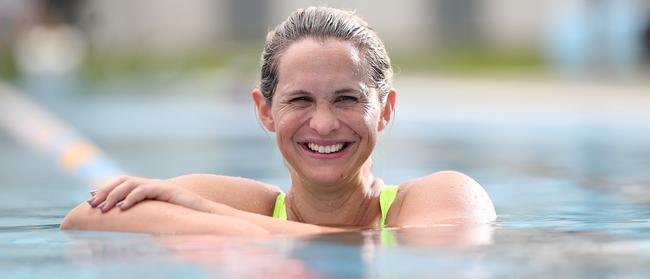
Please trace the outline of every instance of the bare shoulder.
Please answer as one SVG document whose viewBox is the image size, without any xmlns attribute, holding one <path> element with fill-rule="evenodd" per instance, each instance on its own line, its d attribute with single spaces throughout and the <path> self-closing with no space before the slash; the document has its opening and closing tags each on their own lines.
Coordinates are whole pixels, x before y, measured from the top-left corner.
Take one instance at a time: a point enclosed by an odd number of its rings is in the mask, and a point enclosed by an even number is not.
<svg viewBox="0 0 650 279">
<path fill-rule="evenodd" d="M 271 215 L 276 197 L 282 191 L 276 186 L 264 183 L 254 180 L 245 178 L 207 174 L 191 174 L 168 179 L 167 181 L 173 184 L 187 189 L 213 201 L 225 204 L 234 208 L 263 215 Z"/>
<path fill-rule="evenodd" d="M 400 193 L 397 200 L 398 209 L 393 216 L 392 225 L 400 226 L 411 225 L 424 225 L 451 222 L 463 222 L 480 223 L 493 221 L 496 217 L 494 207 L 487 193 L 480 184 L 470 177 L 462 173 L 454 171 L 440 171 L 429 175 L 404 182 L 400 186 Z"/>
</svg>

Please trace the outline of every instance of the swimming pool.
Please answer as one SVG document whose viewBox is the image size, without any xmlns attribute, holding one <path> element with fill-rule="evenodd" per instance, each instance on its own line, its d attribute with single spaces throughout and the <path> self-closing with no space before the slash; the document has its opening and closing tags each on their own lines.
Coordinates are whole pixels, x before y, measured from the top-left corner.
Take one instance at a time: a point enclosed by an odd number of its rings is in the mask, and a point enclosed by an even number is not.
<svg viewBox="0 0 650 279">
<path fill-rule="evenodd" d="M 438 169 L 458 169 L 476 178 L 491 195 L 499 216 L 496 222 L 482 226 L 443 226 L 385 231 L 353 232 L 295 238 L 279 236 L 267 239 L 239 239 L 206 235 L 172 236 L 100 232 L 60 232 L 57 226 L 68 210 L 87 197 L 87 187 L 74 179 L 58 174 L 51 163 L 8 139 L 0 137 L 0 176 L 0 268 L 3 278 L 99 277 L 220 278 L 280 277 L 285 278 L 382 278 L 585 277 L 646 278 L 650 271 L 650 149 L 649 124 L 640 119 L 620 120 L 613 112 L 598 120 L 585 120 L 573 114 L 573 110 L 551 109 L 546 117 L 499 110 L 473 111 L 456 107 L 452 101 L 442 98 L 433 112 L 408 99 L 399 105 L 413 109 L 398 111 L 396 123 L 384 137 L 376 153 L 376 171 L 389 183 Z M 145 108 L 138 107 L 137 98 L 86 100 L 68 110 L 66 118 L 92 137 L 114 158 L 127 169 L 143 175 L 165 177 L 190 172 L 214 172 L 250 176 L 281 185 L 288 181 L 280 159 L 269 136 L 260 135 L 257 124 L 248 117 L 252 112 L 249 106 L 219 107 L 203 99 L 179 101 L 165 98 Z M 151 119 L 130 120 L 150 129 L 143 133 L 155 136 L 114 134 L 83 122 L 100 121 L 112 113 L 111 104 L 123 109 L 129 102 L 134 109 L 132 116 L 164 111 Z M 185 137 L 169 135 L 151 141 L 165 129 L 155 130 L 158 122 L 186 128 Z M 476 109 L 491 106 L 486 102 L 462 102 Z M 228 115 L 242 123 L 210 122 Z M 202 125 L 210 125 L 221 134 L 215 137 Z M 633 103 L 626 112 L 639 113 Z M 187 111 L 193 111 L 193 116 L 178 117 Z M 532 104 L 527 110 L 540 109 Z M 458 116 L 473 113 L 472 118 Z M 126 127 L 120 133 L 136 128 Z M 225 130 L 231 126 L 241 130 Z"/>
</svg>

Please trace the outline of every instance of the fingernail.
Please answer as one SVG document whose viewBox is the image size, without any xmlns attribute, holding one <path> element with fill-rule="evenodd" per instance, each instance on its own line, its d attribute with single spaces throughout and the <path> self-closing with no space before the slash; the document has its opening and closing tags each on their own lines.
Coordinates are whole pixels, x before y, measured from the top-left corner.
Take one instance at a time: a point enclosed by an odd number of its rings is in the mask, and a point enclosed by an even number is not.
<svg viewBox="0 0 650 279">
<path fill-rule="evenodd" d="M 94 191 L 90 191 L 90 195 L 94 197 L 96 194 L 97 190 L 92 190 Z"/>
<path fill-rule="evenodd" d="M 92 197 L 88 199 L 87 201 L 92 207 L 92 203 L 95 199 L 95 197 Z"/>
<path fill-rule="evenodd" d="M 122 201 L 118 203 L 117 202 L 116 206 L 121 209 L 122 209 L 123 204 L 124 206 L 124 201 Z"/>
<path fill-rule="evenodd" d="M 104 211 L 106 206 L 107 206 L 107 202 L 105 201 L 101 203 L 96 207 L 102 210 L 103 211 Z"/>
</svg>

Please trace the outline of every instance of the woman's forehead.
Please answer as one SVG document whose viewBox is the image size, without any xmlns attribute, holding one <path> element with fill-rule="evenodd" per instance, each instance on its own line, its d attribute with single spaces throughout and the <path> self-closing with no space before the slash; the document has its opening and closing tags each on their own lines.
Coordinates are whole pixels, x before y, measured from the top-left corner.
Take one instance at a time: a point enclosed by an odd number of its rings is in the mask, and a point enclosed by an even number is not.
<svg viewBox="0 0 650 279">
<path fill-rule="evenodd" d="M 354 86 L 358 87 L 360 83 L 365 83 L 362 65 L 359 52 L 351 43 L 332 39 L 322 40 L 306 39 L 294 43 L 288 47 L 280 58 L 278 68 L 278 89 L 282 91 L 296 88 L 286 88 L 284 87 L 306 86 L 320 88 L 328 85 L 338 84 L 342 86 Z"/>
<path fill-rule="evenodd" d="M 289 54 L 300 57 L 315 57 L 325 55 L 343 56 L 345 58 L 349 59 L 351 63 L 360 64 L 361 61 L 359 51 L 352 42 L 341 40 L 334 38 L 326 38 L 324 39 L 307 37 L 290 44 L 284 51 L 283 57 Z"/>
</svg>

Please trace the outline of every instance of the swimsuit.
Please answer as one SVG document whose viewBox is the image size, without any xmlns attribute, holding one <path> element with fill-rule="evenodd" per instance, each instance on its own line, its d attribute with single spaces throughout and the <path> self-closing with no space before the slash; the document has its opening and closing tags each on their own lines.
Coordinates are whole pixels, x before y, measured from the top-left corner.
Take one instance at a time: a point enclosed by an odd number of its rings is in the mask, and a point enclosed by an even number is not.
<svg viewBox="0 0 650 279">
<path fill-rule="evenodd" d="M 385 227 L 385 220 L 387 216 L 389 210 L 397 195 L 399 185 L 387 185 L 382 187 L 379 198 L 381 215 L 380 222 L 380 227 L 383 228 Z M 286 194 L 282 192 L 277 196 L 274 208 L 272 218 L 282 220 L 287 220 L 287 213 L 286 209 L 285 200 Z"/>
</svg>

